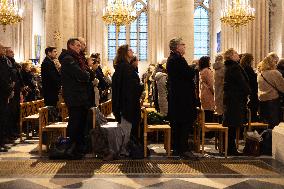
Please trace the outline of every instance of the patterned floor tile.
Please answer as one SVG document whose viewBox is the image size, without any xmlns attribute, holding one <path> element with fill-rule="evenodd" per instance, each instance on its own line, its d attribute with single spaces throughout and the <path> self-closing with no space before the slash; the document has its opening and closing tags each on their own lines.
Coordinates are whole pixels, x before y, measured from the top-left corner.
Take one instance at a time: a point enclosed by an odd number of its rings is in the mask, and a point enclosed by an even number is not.
<svg viewBox="0 0 284 189">
<path fill-rule="evenodd" d="M 245 188 L 252 189 L 284 189 L 284 185 L 276 184 L 268 182 L 261 181 L 257 180 L 247 180 L 230 186 L 225 188 L 226 189 L 247 189 Z M 269 179 L 266 180 L 269 181 Z"/>
<path fill-rule="evenodd" d="M 0 185 L 0 189 L 49 189 L 49 187 L 45 187 L 41 185 L 35 183 L 24 179 L 15 179 L 17 180 L 13 180 L 5 182 L 1 182 Z"/>
<path fill-rule="evenodd" d="M 152 185 L 147 186 L 140 189 L 173 189 L 189 189 L 187 188 L 194 189 L 214 189 L 214 187 L 204 186 L 206 185 L 198 184 L 181 180 L 177 179 L 173 179 L 165 182 L 162 182 Z"/>
<path fill-rule="evenodd" d="M 97 189 L 95 188 L 101 189 L 99 188 L 106 189 L 134 189 L 134 187 L 124 186 L 126 185 L 119 184 L 109 181 L 102 179 L 93 179 L 86 181 L 77 183 L 70 185 L 65 186 L 62 188 L 71 188 L 69 189 L 76 188 L 93 189 Z"/>
</svg>

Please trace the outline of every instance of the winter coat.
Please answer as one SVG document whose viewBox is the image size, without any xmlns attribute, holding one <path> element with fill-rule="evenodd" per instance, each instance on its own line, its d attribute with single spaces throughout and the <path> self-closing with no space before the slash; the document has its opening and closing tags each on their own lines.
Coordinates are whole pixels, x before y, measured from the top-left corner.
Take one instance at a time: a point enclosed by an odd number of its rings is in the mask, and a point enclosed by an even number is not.
<svg viewBox="0 0 284 189">
<path fill-rule="evenodd" d="M 214 77 L 214 96 L 215 106 L 215 110 L 219 116 L 223 114 L 223 96 L 224 90 L 223 92 L 224 82 L 224 63 L 220 62 L 217 62 L 213 64 L 213 69 L 215 70 Z"/>
<path fill-rule="evenodd" d="M 213 86 L 214 82 L 213 77 L 213 71 L 209 68 L 205 68 L 201 70 L 199 74 L 200 80 L 199 78 L 200 84 L 200 95 L 201 105 L 204 110 L 209 110 L 214 111 L 215 106 L 214 99 L 214 91 Z"/>
<path fill-rule="evenodd" d="M 167 116 L 168 112 L 168 108 L 167 91 L 167 73 L 157 72 L 154 78 L 156 82 L 157 86 L 158 94 L 158 101 L 160 113 L 164 116 Z"/>
<path fill-rule="evenodd" d="M 50 106 L 56 106 L 57 104 L 59 91 L 61 87 L 61 77 L 59 72 L 56 68 L 54 62 L 48 57 L 46 57 L 43 61 L 41 65 L 41 69 L 42 87 L 43 95 L 45 103 L 45 105 Z"/>
<path fill-rule="evenodd" d="M 257 75 L 254 71 L 252 67 L 248 66 L 247 66 L 243 68 L 245 69 L 244 70 L 247 76 L 248 76 L 250 89 L 251 89 L 251 92 L 249 96 L 248 108 L 251 110 L 251 117 L 252 121 L 253 121 L 257 120 L 257 113 L 259 108 L 258 91 Z"/>
<path fill-rule="evenodd" d="M 250 93 L 250 88 L 249 86 L 248 79 L 244 71 L 239 64 L 240 63 L 230 60 L 226 60 L 225 63 L 224 87 L 224 95 L 223 99 L 224 105 L 224 116 L 223 125 L 229 127 L 240 127 L 243 123 L 246 115 L 245 114 L 246 110 L 247 98 Z"/>
<path fill-rule="evenodd" d="M 264 101 L 273 100 L 279 98 L 279 96 L 278 92 L 275 88 L 284 93 L 284 80 L 281 74 L 278 70 L 267 70 L 261 72 L 263 76 L 259 73 L 257 77 L 258 87 L 258 96 L 260 101 Z M 263 77 L 270 83 L 269 85 L 264 79 L 263 79 Z M 274 87 L 270 86 L 273 85 Z"/>
<path fill-rule="evenodd" d="M 283 78 L 284 78 L 284 65 L 282 64 L 277 64 L 277 70 L 281 73 Z"/>
<path fill-rule="evenodd" d="M 81 106 L 88 107 L 89 105 L 89 97 L 88 93 L 89 87 L 89 73 L 85 70 L 81 69 L 79 65 L 79 61 L 75 54 L 74 53 L 76 52 L 72 52 L 68 50 L 62 60 L 61 65 L 62 63 L 61 69 L 62 85 L 63 93 L 63 97 L 67 107 L 77 107 Z"/>
<path fill-rule="evenodd" d="M 140 97 L 142 93 L 143 88 L 140 84 L 140 80 L 139 77 L 132 66 L 128 63 L 124 62 L 120 62 L 115 66 L 115 71 L 112 78 L 112 107 L 113 113 L 116 119 L 120 124 L 122 116 L 126 121 L 131 122 L 134 127 L 139 123 L 141 117 L 140 102 Z"/>
<path fill-rule="evenodd" d="M 169 117 L 171 121 L 185 122 L 193 122 L 196 118 L 196 103 L 195 88 L 194 81 L 195 73 L 194 68 L 190 67 L 184 57 L 177 53 L 171 51 L 171 53 L 167 60 L 168 84 L 169 88 L 168 95 L 169 96 L 168 100 L 168 104 Z"/>
<path fill-rule="evenodd" d="M 2 56 L 0 58 L 0 94 L 0 99 L 1 105 L 6 104 L 7 104 L 8 100 L 12 93 L 13 89 L 13 83 L 12 72 L 7 63 L 8 59 L 6 57 Z M 2 106 L 1 108 L 3 108 Z"/>
</svg>

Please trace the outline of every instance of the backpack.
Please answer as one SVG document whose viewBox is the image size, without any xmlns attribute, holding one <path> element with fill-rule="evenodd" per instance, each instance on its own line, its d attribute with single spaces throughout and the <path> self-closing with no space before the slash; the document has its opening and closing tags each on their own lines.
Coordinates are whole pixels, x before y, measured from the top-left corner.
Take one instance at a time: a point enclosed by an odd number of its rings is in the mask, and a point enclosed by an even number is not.
<svg viewBox="0 0 284 189">
<path fill-rule="evenodd" d="M 54 160 L 67 159 L 66 151 L 70 145 L 70 140 L 69 138 L 59 137 L 55 142 L 51 144 L 48 156 L 49 156 L 49 159 Z"/>
<path fill-rule="evenodd" d="M 271 157 L 272 153 L 272 131 L 271 129 L 267 129 L 263 131 L 261 135 L 261 136 L 263 140 L 261 142 L 261 154 L 266 155 L 270 155 Z"/>
<path fill-rule="evenodd" d="M 91 144 L 92 148 L 92 152 L 97 155 L 97 156 L 101 158 L 104 157 L 105 154 L 109 152 L 108 135 L 107 129 L 99 127 L 94 127 L 90 132 Z"/>
</svg>

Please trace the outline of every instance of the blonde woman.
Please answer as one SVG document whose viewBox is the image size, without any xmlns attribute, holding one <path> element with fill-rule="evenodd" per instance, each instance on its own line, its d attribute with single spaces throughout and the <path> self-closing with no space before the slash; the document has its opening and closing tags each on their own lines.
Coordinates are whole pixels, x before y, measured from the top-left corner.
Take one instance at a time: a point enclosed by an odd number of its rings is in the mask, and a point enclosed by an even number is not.
<svg viewBox="0 0 284 189">
<path fill-rule="evenodd" d="M 269 124 L 270 128 L 272 128 L 279 124 L 280 120 L 280 111 L 279 92 L 280 92 L 284 93 L 284 80 L 281 74 L 276 68 L 276 62 L 277 62 L 273 57 L 269 56 L 262 61 L 258 67 L 258 71 L 259 71 L 257 78 L 258 86 L 258 97 L 260 101 L 260 114 L 261 118 Z"/>
</svg>

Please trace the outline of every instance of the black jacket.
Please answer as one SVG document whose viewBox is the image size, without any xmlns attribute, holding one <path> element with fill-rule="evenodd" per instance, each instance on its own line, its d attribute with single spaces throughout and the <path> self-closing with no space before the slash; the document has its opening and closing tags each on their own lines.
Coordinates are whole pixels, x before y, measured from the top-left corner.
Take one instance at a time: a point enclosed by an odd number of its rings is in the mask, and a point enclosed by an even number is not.
<svg viewBox="0 0 284 189">
<path fill-rule="evenodd" d="M 13 84 L 12 86 L 13 79 L 12 72 L 7 63 L 8 59 L 6 57 L 2 56 L 0 58 L 0 97 L 1 105 L 7 102 L 9 97 L 10 96 L 13 89 Z"/>
<path fill-rule="evenodd" d="M 68 50 L 62 60 L 61 65 L 62 63 L 61 69 L 62 85 L 63 93 L 63 97 L 65 102 L 68 107 L 74 107 L 83 106 L 88 107 L 89 102 L 88 101 L 88 90 L 89 78 L 89 74 L 86 70 L 82 70 L 79 65 L 79 62 L 77 58 L 79 55 L 76 57 L 75 53 Z"/>
<path fill-rule="evenodd" d="M 133 124 L 135 124 L 139 121 L 141 117 L 140 111 L 140 99 L 142 92 L 143 88 L 140 84 L 140 80 L 137 74 L 134 69 L 129 63 L 121 62 L 116 66 L 115 71 L 112 78 L 112 109 L 117 121 L 120 122 L 121 120 L 121 115 L 125 119 Z"/>
<path fill-rule="evenodd" d="M 168 93 L 169 97 L 168 100 L 169 113 L 169 117 L 171 121 L 187 122 L 191 122 L 195 120 L 196 116 L 196 105 L 195 86 L 194 82 L 195 72 L 194 68 L 190 67 L 184 57 L 177 53 L 173 52 L 172 51 L 167 61 L 168 83 L 169 90 Z"/>
<path fill-rule="evenodd" d="M 50 106 L 56 106 L 58 99 L 59 89 L 60 91 L 61 85 L 61 77 L 59 72 L 56 68 L 54 62 L 48 57 L 46 57 L 43 61 L 41 65 L 41 70 L 42 86 L 42 90 L 45 103 L 45 105 Z"/>
<path fill-rule="evenodd" d="M 224 118 L 223 123 L 225 126 L 232 127 L 238 127 L 242 125 L 244 121 L 245 117 L 246 108 L 247 102 L 247 98 L 250 93 L 250 91 L 249 82 L 244 70 L 241 67 L 238 62 L 233 61 L 228 59 L 225 63 L 224 86 L 224 94 L 223 98 L 224 110 Z"/>
</svg>

